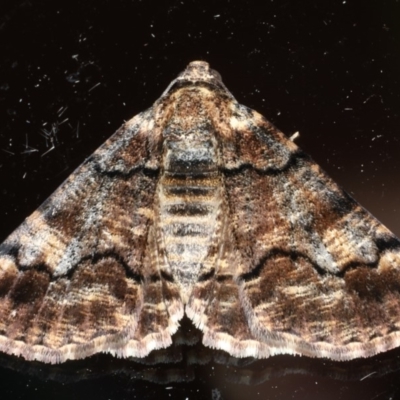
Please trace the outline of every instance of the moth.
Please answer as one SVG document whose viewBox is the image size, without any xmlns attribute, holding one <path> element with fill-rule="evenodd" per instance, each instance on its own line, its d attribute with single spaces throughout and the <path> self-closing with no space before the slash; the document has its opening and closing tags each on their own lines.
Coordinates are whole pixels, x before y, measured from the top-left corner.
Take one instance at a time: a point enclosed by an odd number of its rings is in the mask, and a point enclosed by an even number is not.
<svg viewBox="0 0 400 400">
<path fill-rule="evenodd" d="M 168 347 L 185 313 L 202 332 L 204 345 L 224 350 L 233 356 L 264 358 L 278 354 L 295 354 L 341 360 L 372 356 L 400 345 L 400 241 L 338 186 L 303 152 L 260 114 L 238 103 L 222 82 L 220 76 L 203 61 L 194 61 L 176 78 L 152 107 L 128 121 L 90 157 L 29 217 L 0 245 L 0 350 L 30 360 L 57 363 L 105 352 L 120 357 L 143 357 L 153 350 Z"/>
</svg>

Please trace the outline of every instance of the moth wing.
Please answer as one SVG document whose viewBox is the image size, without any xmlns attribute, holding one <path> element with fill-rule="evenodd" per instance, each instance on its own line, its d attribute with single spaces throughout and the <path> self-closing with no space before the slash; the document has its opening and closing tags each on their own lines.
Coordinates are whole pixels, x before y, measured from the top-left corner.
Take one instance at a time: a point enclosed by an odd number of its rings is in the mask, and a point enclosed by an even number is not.
<svg viewBox="0 0 400 400">
<path fill-rule="evenodd" d="M 176 330 L 183 311 L 178 292 L 172 283 L 161 278 L 157 255 L 154 215 L 155 195 L 160 154 L 160 142 L 152 130 L 152 109 L 131 119 L 73 173 L 56 192 L 0 245 L 0 351 L 50 363 L 81 358 L 100 352 L 107 352 L 120 356 L 144 356 L 153 349 L 168 346 L 171 342 L 171 334 Z"/>
<path fill-rule="evenodd" d="M 275 354 L 288 353 L 342 360 L 371 356 L 400 345 L 400 242 L 393 234 L 340 188 L 311 159 L 259 114 L 236 104 L 234 116 L 230 120 L 232 137 L 220 138 L 225 179 L 226 215 L 221 243 L 228 250 L 220 253 L 215 275 L 198 283 L 188 306 L 188 313 L 196 324 L 204 330 L 204 344 L 227 351 L 234 356 L 268 357 Z"/>
</svg>

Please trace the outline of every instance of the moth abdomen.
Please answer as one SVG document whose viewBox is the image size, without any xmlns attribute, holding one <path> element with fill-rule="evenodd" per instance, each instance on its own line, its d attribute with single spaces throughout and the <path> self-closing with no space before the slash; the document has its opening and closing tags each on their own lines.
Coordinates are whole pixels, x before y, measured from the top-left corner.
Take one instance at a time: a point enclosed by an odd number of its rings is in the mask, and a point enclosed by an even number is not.
<svg viewBox="0 0 400 400">
<path fill-rule="evenodd" d="M 191 217 L 194 216 L 206 216 L 212 212 L 212 207 L 209 205 L 203 203 L 205 202 L 179 202 L 181 203 L 172 204 L 166 209 L 167 213 L 171 215 Z"/>
<path fill-rule="evenodd" d="M 158 189 L 160 210 L 159 226 L 161 230 L 162 244 L 166 259 L 174 277 L 180 286 L 184 299 L 189 297 L 193 285 L 197 280 L 208 260 L 213 240 L 217 234 L 218 222 L 222 201 L 222 178 L 218 169 L 217 150 L 207 142 L 199 142 L 196 147 L 185 146 L 185 138 L 181 138 L 178 144 L 170 146 L 164 156 L 164 173 L 160 180 Z"/>
</svg>

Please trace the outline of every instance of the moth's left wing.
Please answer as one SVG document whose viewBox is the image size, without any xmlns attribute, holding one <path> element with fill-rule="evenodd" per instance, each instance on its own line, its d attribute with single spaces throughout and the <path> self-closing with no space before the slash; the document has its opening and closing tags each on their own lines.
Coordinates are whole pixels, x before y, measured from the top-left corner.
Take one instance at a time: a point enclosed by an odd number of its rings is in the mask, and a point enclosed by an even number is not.
<svg viewBox="0 0 400 400">
<path fill-rule="evenodd" d="M 203 277 L 195 288 L 187 309 L 189 315 L 204 332 L 204 344 L 224 350 L 235 356 L 265 357 L 282 353 L 297 354 L 341 360 L 370 356 L 400 345 L 400 242 L 396 237 L 340 188 L 307 156 L 259 114 L 233 103 L 229 134 L 219 136 L 225 186 L 225 219 L 222 223 L 219 258 L 214 273 Z"/>
<path fill-rule="evenodd" d="M 176 330 L 183 311 L 179 295 L 171 280 L 165 279 L 168 273 L 159 268 L 161 264 L 157 258 L 157 240 L 154 211 L 162 145 L 155 131 L 153 120 L 154 109 L 150 109 L 130 120 L 72 174 L 54 194 L 0 245 L 0 351 L 50 363 L 80 358 L 99 352 L 108 352 L 121 356 L 144 356 L 155 348 L 165 347 L 171 343 L 171 334 Z"/>
</svg>

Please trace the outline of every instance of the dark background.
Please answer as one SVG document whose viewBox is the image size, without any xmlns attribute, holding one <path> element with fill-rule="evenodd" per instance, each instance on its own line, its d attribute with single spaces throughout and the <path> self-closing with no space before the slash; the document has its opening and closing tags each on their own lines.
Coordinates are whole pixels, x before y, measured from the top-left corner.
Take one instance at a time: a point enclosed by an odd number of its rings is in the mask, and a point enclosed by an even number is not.
<svg viewBox="0 0 400 400">
<path fill-rule="evenodd" d="M 296 143 L 312 156 L 325 170 L 366 208 L 400 237 L 400 139 L 399 135 L 400 109 L 400 3 L 396 0 L 273 1 L 115 0 L 94 0 L 61 2 L 53 0 L 1 0 L 0 12 L 0 242 L 15 229 L 87 157 L 127 119 L 149 107 L 177 75 L 192 60 L 205 60 L 222 75 L 224 81 L 238 101 L 260 112 L 288 135 L 301 132 Z M 189 399 L 243 399 L 247 397 L 265 399 L 400 399 L 400 375 L 396 373 L 398 352 L 391 352 L 384 362 L 379 357 L 368 361 L 367 366 L 351 363 L 330 363 L 325 360 L 311 360 L 312 368 L 300 358 L 278 357 L 256 364 L 255 371 L 280 371 L 280 375 L 267 373 L 268 379 L 256 386 L 228 382 L 234 371 L 211 361 L 201 366 L 196 362 L 191 382 L 158 383 L 114 371 L 79 382 L 61 383 L 47 370 L 40 376 L 27 367 L 0 369 L 0 399 L 45 399 L 49 398 L 122 399 L 164 398 Z M 166 364 L 153 368 L 162 375 L 168 368 Z M 376 371 L 370 378 L 360 381 L 362 377 Z"/>
</svg>

